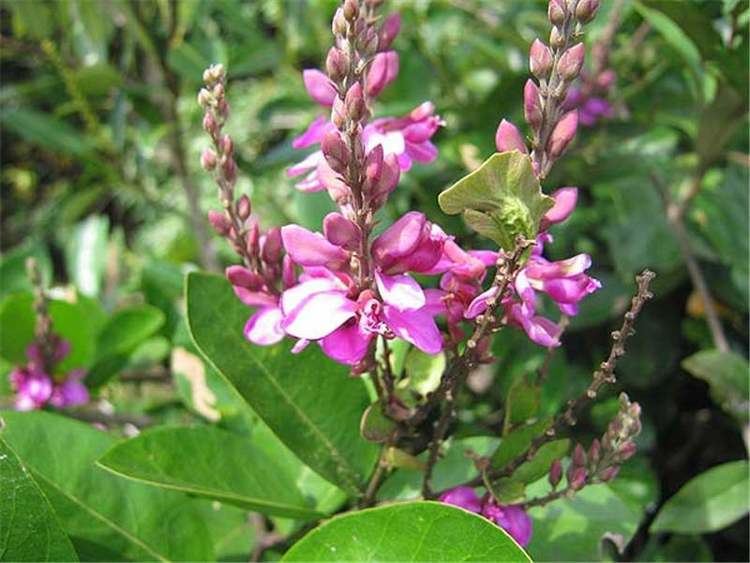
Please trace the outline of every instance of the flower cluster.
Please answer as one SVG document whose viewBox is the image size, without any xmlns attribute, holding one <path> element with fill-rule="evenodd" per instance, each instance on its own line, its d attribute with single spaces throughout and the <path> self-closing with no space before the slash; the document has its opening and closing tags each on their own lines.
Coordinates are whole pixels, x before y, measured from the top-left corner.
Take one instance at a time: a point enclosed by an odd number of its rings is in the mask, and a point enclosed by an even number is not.
<svg viewBox="0 0 750 563">
<path fill-rule="evenodd" d="M 49 404 L 57 409 L 85 404 L 89 401 L 89 393 L 82 381 L 86 373 L 82 370 L 76 369 L 62 375 L 53 374 L 55 365 L 61 362 L 70 352 L 70 343 L 55 336 L 52 343 L 52 351 L 49 358 L 45 359 L 45 354 L 40 344 L 35 342 L 28 346 L 26 352 L 28 361 L 25 365 L 14 367 L 9 376 L 11 385 L 15 393 L 15 409 L 22 411 L 39 409 Z"/>
<path fill-rule="evenodd" d="M 453 505 L 475 513 L 480 514 L 506 531 L 521 547 L 526 547 L 531 539 L 532 531 L 532 521 L 520 505 L 500 505 L 487 493 L 480 499 L 473 488 L 466 486 L 459 486 L 443 492 L 439 497 L 439 501 Z"/>
</svg>

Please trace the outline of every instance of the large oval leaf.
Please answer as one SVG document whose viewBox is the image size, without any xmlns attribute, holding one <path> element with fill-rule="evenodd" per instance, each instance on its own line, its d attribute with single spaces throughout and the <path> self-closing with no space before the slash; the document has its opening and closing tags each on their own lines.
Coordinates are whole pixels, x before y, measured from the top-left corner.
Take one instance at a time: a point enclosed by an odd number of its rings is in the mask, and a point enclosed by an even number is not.
<svg viewBox="0 0 750 563">
<path fill-rule="evenodd" d="M 346 514 L 333 518 L 305 536 L 285 554 L 283 561 L 482 561 L 525 562 L 530 560 L 524 551 L 501 529 L 482 517 L 455 507 L 435 502 L 418 501 L 397 504 Z"/>
<path fill-rule="evenodd" d="M 664 504 L 651 527 L 651 532 L 672 532 L 694 534 L 716 531 L 731 524 L 749 512 L 750 508 L 750 489 L 748 483 L 748 462 L 743 460 L 723 464 L 712 468 L 692 479 Z"/>
<path fill-rule="evenodd" d="M 55 513 L 44 495 L 25 467 L 20 462 L 15 453 L 4 440 L 0 437 L 0 484 L 2 484 L 2 502 L 0 502 L 0 560 L 7 561 L 78 561 L 77 555 L 69 539 L 63 531 Z"/>
<path fill-rule="evenodd" d="M 192 336 L 200 351 L 237 390 L 243 398 L 289 448 L 303 461 L 326 479 L 339 485 L 351 494 L 360 494 L 378 455 L 378 447 L 360 438 L 359 429 L 360 416 L 369 403 L 366 391 L 361 381 L 349 377 L 347 369 L 325 357 L 316 346 L 309 346 L 302 354 L 292 355 L 288 341 L 272 347 L 255 346 L 245 340 L 242 330 L 250 312 L 235 296 L 228 282 L 222 277 L 192 272 L 187 279 L 188 320 Z"/>
<path fill-rule="evenodd" d="M 6 412 L 1 413 L 6 425 L 2 435 L 30 471 L 54 509 L 64 530 L 70 537 L 81 559 L 98 560 L 210 560 L 214 556 L 206 526 L 198 514 L 193 501 L 183 494 L 161 490 L 117 477 L 94 464 L 114 444 L 114 438 L 90 426 L 68 418 L 45 412 Z"/>
<path fill-rule="evenodd" d="M 177 490 L 222 501 L 255 511 L 273 515 L 297 518 L 313 518 L 323 516 L 310 507 L 294 482 L 288 478 L 284 467 L 247 439 L 231 432 L 205 426 L 192 428 L 160 428 L 147 431 L 132 439 L 117 444 L 99 460 L 99 464 L 117 474 L 150 484 Z"/>
</svg>

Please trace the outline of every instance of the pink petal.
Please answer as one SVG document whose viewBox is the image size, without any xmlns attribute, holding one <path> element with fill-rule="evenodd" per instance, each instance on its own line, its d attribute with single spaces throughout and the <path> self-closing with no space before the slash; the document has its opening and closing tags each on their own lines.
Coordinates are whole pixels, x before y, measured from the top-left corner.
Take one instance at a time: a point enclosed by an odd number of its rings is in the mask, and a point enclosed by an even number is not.
<svg viewBox="0 0 750 563">
<path fill-rule="evenodd" d="M 297 225 L 288 225 L 281 228 L 282 239 L 285 250 L 295 263 L 304 266 L 318 266 L 331 265 L 335 267 L 343 265 L 348 259 L 348 253 L 338 246 L 332 244 L 321 234 L 312 232 Z"/>
<path fill-rule="evenodd" d="M 317 151 L 312 153 L 296 164 L 286 169 L 286 173 L 288 177 L 295 177 L 311 170 L 315 170 L 320 162 L 323 161 L 323 155 L 322 151 Z"/>
<path fill-rule="evenodd" d="M 307 298 L 291 311 L 287 313 L 282 323 L 282 327 L 286 333 L 296 337 L 312 340 L 317 340 L 330 334 L 355 315 L 357 308 L 356 303 L 347 298 L 345 294 L 339 291 L 328 291 L 315 294 Z"/>
<path fill-rule="evenodd" d="M 552 225 L 560 223 L 566 220 L 572 213 L 576 207 L 577 201 L 578 189 L 574 187 L 564 187 L 555 191 L 552 196 L 555 201 L 553 207 L 546 212 L 543 218 L 543 228 L 547 228 Z"/>
<path fill-rule="evenodd" d="M 425 141 L 425 142 L 417 144 L 409 142 L 406 143 L 406 153 L 415 161 L 422 163 L 429 163 L 435 160 L 438 155 L 438 149 L 431 141 Z"/>
<path fill-rule="evenodd" d="M 292 287 L 283 292 L 281 298 L 281 308 L 284 314 L 288 315 L 304 301 L 315 294 L 324 292 L 333 291 L 345 292 L 340 281 L 326 269 L 322 268 L 312 268 L 305 270 L 305 274 L 300 276 L 302 283 Z"/>
<path fill-rule="evenodd" d="M 320 143 L 327 130 L 334 127 L 333 125 L 326 116 L 319 116 L 313 121 L 303 133 L 292 141 L 292 147 L 296 149 L 300 149 L 308 147 L 312 145 Z"/>
<path fill-rule="evenodd" d="M 423 310 L 401 312 L 393 306 L 385 305 L 383 309 L 383 316 L 388 327 L 399 337 L 411 343 L 427 354 L 437 354 L 442 350 L 443 346 L 442 336 L 432 316 L 427 312 Z"/>
<path fill-rule="evenodd" d="M 371 341 L 374 335 L 366 332 L 361 329 L 358 323 L 351 323 L 341 327 L 319 341 L 320 346 L 326 355 L 338 362 L 350 365 L 355 365 L 362 361 L 366 355 Z"/>
<path fill-rule="evenodd" d="M 306 90 L 313 100 L 322 105 L 328 107 L 332 106 L 337 95 L 335 87 L 328 77 L 322 71 L 315 69 L 307 69 L 303 71 L 303 79 Z"/>
<path fill-rule="evenodd" d="M 487 290 L 475 297 L 466 309 L 464 316 L 468 319 L 472 319 L 483 313 L 487 308 L 487 301 L 491 298 L 497 295 L 499 290 L 498 287 L 493 285 Z"/>
<path fill-rule="evenodd" d="M 415 280 L 408 275 L 404 274 L 389 276 L 376 270 L 375 276 L 378 289 L 384 302 L 395 307 L 401 311 L 421 309 L 425 304 L 425 296 L 423 290 Z"/>
<path fill-rule="evenodd" d="M 415 250 L 421 239 L 426 221 L 425 215 L 418 212 L 408 212 L 394 223 L 373 242 L 372 253 L 375 259 L 381 266 L 385 267 L 397 259 Z"/>
<path fill-rule="evenodd" d="M 247 339 L 252 342 L 259 345 L 269 345 L 274 344 L 282 340 L 284 336 L 284 332 L 281 327 L 282 315 L 282 310 L 278 307 L 268 307 L 260 309 L 249 318 L 244 328 L 244 334 Z"/>
<path fill-rule="evenodd" d="M 269 294 L 263 291 L 252 291 L 246 288 L 238 286 L 233 286 L 234 293 L 240 300 L 243 304 L 250 306 L 256 306 L 260 307 L 275 306 L 277 302 L 277 297 Z"/>
</svg>

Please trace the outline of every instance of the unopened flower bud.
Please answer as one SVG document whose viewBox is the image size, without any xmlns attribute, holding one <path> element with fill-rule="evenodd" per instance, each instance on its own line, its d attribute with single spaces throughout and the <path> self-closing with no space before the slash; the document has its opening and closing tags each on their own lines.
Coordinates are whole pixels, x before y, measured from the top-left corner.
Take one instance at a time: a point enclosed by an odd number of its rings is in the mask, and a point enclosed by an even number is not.
<svg viewBox="0 0 750 563">
<path fill-rule="evenodd" d="M 548 9 L 548 19 L 553 26 L 561 26 L 565 21 L 567 9 L 566 10 L 565 0 L 549 0 Z"/>
<path fill-rule="evenodd" d="M 346 114 L 352 121 L 359 122 L 365 116 L 367 109 L 363 94 L 361 83 L 357 82 L 350 87 L 345 96 L 344 103 Z"/>
<path fill-rule="evenodd" d="M 378 183 L 382 174 L 383 167 L 384 153 L 382 145 L 377 145 L 366 156 L 364 167 L 364 180 L 363 189 L 368 192 L 372 187 Z"/>
<path fill-rule="evenodd" d="M 344 36 L 347 31 L 347 22 L 343 12 L 343 10 L 340 6 L 336 11 L 334 17 L 332 21 L 332 31 L 335 36 Z"/>
<path fill-rule="evenodd" d="M 390 193 L 394 190 L 398 183 L 400 176 L 400 166 L 397 158 L 395 154 L 389 154 L 384 158 L 381 175 L 379 180 L 373 188 L 371 197 L 374 208 L 380 208 L 385 202 Z"/>
<path fill-rule="evenodd" d="M 211 171 L 215 169 L 217 162 L 216 154 L 211 148 L 207 148 L 202 151 L 200 162 L 203 169 L 207 171 Z"/>
<path fill-rule="evenodd" d="M 250 226 L 246 235 L 246 250 L 249 255 L 254 256 L 258 255 L 259 247 L 260 231 L 257 222 L 253 222 Z"/>
<path fill-rule="evenodd" d="M 233 184 L 236 180 L 237 176 L 237 167 L 235 162 L 233 158 L 228 158 L 223 161 L 222 168 L 222 172 L 225 179 L 229 184 Z"/>
<path fill-rule="evenodd" d="M 210 92 L 205 88 L 201 88 L 198 95 L 197 99 L 198 103 L 201 107 L 205 109 L 208 104 L 209 104 L 211 96 Z"/>
<path fill-rule="evenodd" d="M 554 49 L 561 49 L 565 44 L 565 38 L 560 30 L 557 26 L 553 26 L 553 27 L 550 33 L 549 45 Z"/>
<path fill-rule="evenodd" d="M 343 7 L 343 14 L 345 19 L 350 22 L 356 20 L 359 15 L 359 6 L 357 0 L 345 0 Z"/>
<path fill-rule="evenodd" d="M 584 449 L 580 443 L 575 446 L 572 458 L 572 464 L 578 467 L 582 467 L 586 465 L 586 454 Z"/>
<path fill-rule="evenodd" d="M 575 17 L 580 23 L 585 24 L 589 22 L 593 19 L 600 4 L 600 0 L 579 0 L 575 12 Z"/>
<path fill-rule="evenodd" d="M 248 269 L 243 266 L 237 265 L 226 267 L 225 274 L 226 277 L 232 285 L 254 290 L 259 289 L 262 285 L 262 279 L 259 287 L 257 284 L 259 277 Z"/>
<path fill-rule="evenodd" d="M 540 103 L 538 87 L 530 78 L 526 83 L 524 87 L 523 99 L 524 103 L 524 116 L 527 122 L 536 130 L 541 126 L 543 116 Z"/>
<path fill-rule="evenodd" d="M 296 281 L 295 268 L 293 261 L 289 255 L 285 255 L 282 262 L 282 282 L 285 288 L 289 288 L 295 285 Z"/>
<path fill-rule="evenodd" d="M 340 174 L 345 174 L 350 160 L 349 148 L 338 131 L 330 130 L 324 136 L 321 142 L 321 149 L 325 158 L 331 169 Z"/>
<path fill-rule="evenodd" d="M 624 461 L 632 457 L 636 453 L 637 449 L 636 443 L 631 440 L 628 440 L 621 445 L 618 451 L 618 460 Z"/>
<path fill-rule="evenodd" d="M 205 113 L 202 123 L 203 129 L 213 137 L 216 133 L 217 129 L 217 125 L 212 113 Z"/>
<path fill-rule="evenodd" d="M 379 44 L 379 38 L 377 33 L 372 27 L 368 27 L 365 31 L 360 40 L 360 45 L 362 50 L 366 55 L 371 56 L 378 52 Z"/>
<path fill-rule="evenodd" d="M 602 482 L 608 482 L 612 480 L 616 477 L 619 472 L 620 468 L 619 466 L 610 466 L 605 469 L 600 473 L 599 478 Z"/>
<path fill-rule="evenodd" d="M 598 439 L 594 439 L 590 447 L 588 454 L 588 459 L 592 465 L 596 465 L 599 461 L 601 457 L 601 444 Z"/>
<path fill-rule="evenodd" d="M 569 472 L 568 479 L 568 483 L 571 489 L 577 491 L 581 489 L 586 484 L 587 474 L 587 470 L 583 467 L 577 467 Z"/>
<path fill-rule="evenodd" d="M 397 11 L 388 15 L 380 28 L 379 35 L 378 50 L 383 51 L 388 50 L 400 31 L 401 25 L 401 16 Z"/>
<path fill-rule="evenodd" d="M 262 256 L 265 262 L 272 264 L 278 262 L 282 256 L 282 244 L 281 229 L 278 227 L 273 227 L 267 231 L 262 250 Z"/>
<path fill-rule="evenodd" d="M 542 41 L 537 38 L 531 45 L 529 57 L 529 65 L 530 71 L 537 79 L 545 79 L 549 76 L 553 63 L 552 54 L 549 48 Z"/>
<path fill-rule="evenodd" d="M 556 125 L 551 134 L 547 144 L 547 151 L 551 158 L 555 159 L 561 156 L 575 136 L 577 130 L 578 120 L 578 110 L 572 110 L 562 116 Z"/>
<path fill-rule="evenodd" d="M 565 51 L 560 58 L 557 67 L 557 69 L 561 76 L 566 81 L 571 81 L 579 75 L 584 61 L 585 49 L 583 43 L 578 43 Z"/>
<path fill-rule="evenodd" d="M 524 141 L 519 131 L 515 125 L 504 119 L 500 123 L 496 132 L 495 140 L 498 152 L 503 152 L 516 150 L 524 154 L 528 154 L 528 150 Z"/>
<path fill-rule="evenodd" d="M 230 229 L 231 225 L 229 220 L 223 212 L 213 210 L 208 211 L 208 219 L 213 228 L 218 235 L 222 236 L 226 236 Z"/>
<path fill-rule="evenodd" d="M 237 213 L 240 219 L 244 222 L 250 216 L 252 209 L 251 202 L 249 198 L 246 194 L 242 194 L 238 200 L 236 206 Z"/>
<path fill-rule="evenodd" d="M 203 74 L 203 80 L 206 84 L 210 86 L 217 82 L 222 81 L 225 77 L 225 70 L 223 64 L 213 64 L 206 69 Z"/>
<path fill-rule="evenodd" d="M 213 88 L 212 93 L 214 97 L 218 100 L 224 98 L 225 94 L 225 89 L 223 84 L 219 82 Z"/>
<path fill-rule="evenodd" d="M 224 135 L 221 140 L 221 150 L 224 155 L 230 157 L 233 153 L 233 141 L 229 135 Z"/>
<path fill-rule="evenodd" d="M 555 489 L 562 479 L 562 465 L 560 460 L 556 458 L 552 463 L 549 471 L 548 478 L 550 485 Z"/>
<path fill-rule="evenodd" d="M 345 52 L 333 46 L 329 51 L 326 60 L 326 72 L 331 80 L 337 83 L 341 82 L 347 73 L 349 61 Z"/>
<path fill-rule="evenodd" d="M 323 231 L 325 236 L 328 241 L 337 246 L 345 248 L 347 250 L 356 250 L 359 245 L 361 234 L 361 230 L 356 224 L 337 212 L 332 212 L 325 217 L 323 223 Z"/>
<path fill-rule="evenodd" d="M 337 96 L 336 97 L 333 103 L 331 113 L 331 120 L 334 125 L 337 129 L 342 130 L 345 128 L 347 122 L 345 105 L 343 100 Z"/>
</svg>

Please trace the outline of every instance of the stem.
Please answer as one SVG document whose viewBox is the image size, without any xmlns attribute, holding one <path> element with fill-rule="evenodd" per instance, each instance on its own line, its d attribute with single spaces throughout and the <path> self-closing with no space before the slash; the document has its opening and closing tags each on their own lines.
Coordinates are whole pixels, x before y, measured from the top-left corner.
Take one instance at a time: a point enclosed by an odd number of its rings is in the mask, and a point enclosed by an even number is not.
<svg viewBox="0 0 750 563">
<path fill-rule="evenodd" d="M 391 447 L 390 441 L 383 445 L 377 466 L 368 484 L 366 491 L 359 504 L 359 508 L 366 508 L 373 505 L 378 491 L 388 470 L 388 465 L 385 458 L 388 448 Z"/>
<path fill-rule="evenodd" d="M 636 277 L 637 291 L 632 299 L 630 309 L 625 313 L 623 322 L 620 329 L 612 332 L 612 344 L 608 357 L 593 374 L 592 381 L 584 392 L 576 398 L 569 401 L 565 410 L 556 416 L 551 426 L 544 433 L 533 440 L 527 450 L 519 455 L 499 470 L 489 471 L 487 476 L 493 480 L 504 477 L 509 477 L 525 462 L 532 459 L 543 445 L 555 439 L 566 425 L 575 425 L 577 421 L 576 415 L 586 403 L 596 398 L 601 388 L 606 384 L 611 384 L 616 381 L 615 370 L 618 359 L 625 354 L 625 345 L 627 340 L 634 332 L 634 324 L 644 304 L 654 296 L 648 289 L 655 275 L 652 271 L 646 270 Z M 470 486 L 479 486 L 485 481 L 481 474 L 466 484 Z"/>
</svg>

